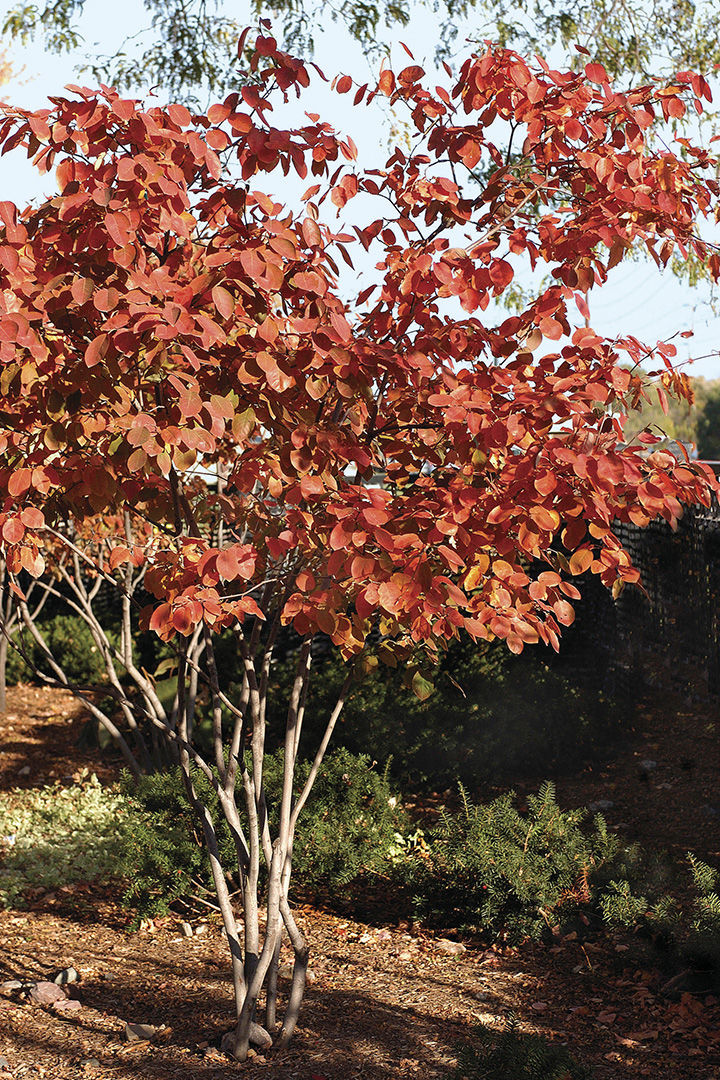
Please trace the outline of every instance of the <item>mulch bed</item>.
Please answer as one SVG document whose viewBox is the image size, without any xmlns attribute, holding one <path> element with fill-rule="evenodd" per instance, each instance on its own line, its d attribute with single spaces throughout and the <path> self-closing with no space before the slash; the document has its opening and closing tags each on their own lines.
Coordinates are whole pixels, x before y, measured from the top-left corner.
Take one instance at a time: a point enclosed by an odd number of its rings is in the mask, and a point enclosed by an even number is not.
<svg viewBox="0 0 720 1080">
<path fill-rule="evenodd" d="M 666 976 L 641 959 L 641 946 L 632 939 L 606 936 L 580 941 L 572 934 L 551 945 L 529 945 L 515 950 L 466 942 L 466 950 L 450 956 L 443 939 L 392 921 L 390 897 L 384 925 L 368 925 L 309 907 L 298 907 L 298 918 L 312 940 L 311 978 L 297 1036 L 284 1055 L 256 1055 L 244 1065 L 230 1061 L 217 1048 L 221 1034 L 231 1026 L 232 1004 L 226 953 L 219 926 L 212 915 L 191 938 L 182 936 L 179 919 L 161 920 L 136 933 L 128 932 L 126 915 L 111 896 L 98 896 L 90 886 L 70 886 L 35 901 L 27 912 L 0 911 L 0 979 L 38 980 L 72 964 L 82 976 L 75 992 L 83 1007 L 65 1016 L 7 993 L 0 997 L 0 1080 L 39 1076 L 54 1080 L 146 1077 L 155 1080 L 227 1077 L 256 1071 L 279 1080 L 435 1080 L 453 1071 L 457 1043 L 469 1041 L 478 1022 L 497 1026 L 510 1014 L 518 1015 L 524 1027 L 568 1044 L 575 1057 L 592 1067 L 597 1080 L 651 1077 L 661 1080 L 716 1080 L 720 1073 L 720 1005 L 714 997 L 683 994 L 675 999 L 659 993 Z M 616 761 L 595 764 L 580 776 L 557 782 L 562 805 L 578 805 L 602 798 L 614 801 L 606 817 L 643 841 L 681 854 L 689 848 L 702 857 L 717 855 L 717 781 L 720 752 L 709 703 L 692 703 L 666 696 L 648 703 Z M 68 694 L 22 686 L 10 691 L 8 715 L 0 719 L 0 783 L 4 789 L 71 777 L 86 767 L 106 780 L 116 774 L 117 763 L 95 749 L 75 745 L 86 720 Z M 128 1043 L 122 1038 L 126 1022 L 151 1024 L 161 1029 L 153 1042 Z M 649 758 L 658 764 L 648 775 L 638 763 Z"/>
</svg>

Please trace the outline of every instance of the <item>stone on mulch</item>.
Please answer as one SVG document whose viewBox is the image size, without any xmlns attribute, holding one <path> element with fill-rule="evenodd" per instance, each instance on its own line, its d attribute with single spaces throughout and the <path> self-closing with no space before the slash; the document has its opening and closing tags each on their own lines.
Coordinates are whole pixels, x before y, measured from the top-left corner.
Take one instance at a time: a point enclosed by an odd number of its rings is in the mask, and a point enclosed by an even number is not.
<svg viewBox="0 0 720 1080">
<path fill-rule="evenodd" d="M 56 1002 L 66 999 L 66 995 L 63 989 L 54 982 L 46 981 L 40 981 L 32 985 L 29 992 L 30 999 L 38 1004 L 45 1005 L 52 1005 Z"/>
</svg>

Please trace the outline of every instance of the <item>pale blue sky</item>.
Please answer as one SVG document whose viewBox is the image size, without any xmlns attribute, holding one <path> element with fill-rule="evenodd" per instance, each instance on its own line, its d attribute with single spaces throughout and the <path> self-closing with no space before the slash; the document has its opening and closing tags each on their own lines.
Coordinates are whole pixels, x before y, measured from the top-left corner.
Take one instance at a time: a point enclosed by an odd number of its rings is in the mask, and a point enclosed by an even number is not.
<svg viewBox="0 0 720 1080">
<path fill-rule="evenodd" d="M 720 357 L 711 354 L 720 349 L 720 318 L 711 313 L 706 286 L 692 288 L 681 285 L 671 273 L 660 274 L 652 263 L 628 263 L 614 269 L 607 285 L 591 297 L 592 326 L 604 335 L 632 334 L 649 343 L 668 338 L 679 330 L 694 330 L 694 337 L 686 341 L 677 338 L 678 358 L 702 357 L 686 369 L 690 374 L 720 379 Z M 39 42 L 24 49 L 12 45 L 9 56 L 20 73 L 0 91 L 2 100 L 36 108 L 45 106 L 47 95 L 57 93 L 67 82 L 90 82 L 90 77 L 78 78 L 77 67 L 87 55 L 112 52 L 123 39 L 147 24 L 147 14 L 140 0 L 126 0 L 121 4 L 111 4 L 104 0 L 87 0 L 81 28 L 86 44 L 77 53 L 60 56 L 45 54 Z M 388 116 L 371 110 L 351 108 L 351 94 L 341 97 L 330 92 L 327 85 L 316 79 L 303 101 L 303 107 L 320 113 L 324 118 L 352 135 L 359 148 L 361 161 L 372 160 L 375 165 L 389 141 Z M 369 76 L 368 63 L 355 43 L 336 25 L 331 24 L 316 36 L 315 60 L 328 76 L 347 72 L 366 82 Z M 0 158 L 0 199 L 10 199 L 21 204 L 53 190 L 51 177 L 40 178 L 19 154 L 12 153 Z M 419 13 L 407 29 L 395 32 L 431 71 L 438 26 L 427 9 Z M 245 4 L 229 3 L 225 7 L 242 23 Z M 398 46 L 392 51 L 400 67 L 408 60 Z M 0 11 L 4 14 L 13 4 L 0 4 Z M 139 97 L 149 88 L 137 87 Z"/>
</svg>

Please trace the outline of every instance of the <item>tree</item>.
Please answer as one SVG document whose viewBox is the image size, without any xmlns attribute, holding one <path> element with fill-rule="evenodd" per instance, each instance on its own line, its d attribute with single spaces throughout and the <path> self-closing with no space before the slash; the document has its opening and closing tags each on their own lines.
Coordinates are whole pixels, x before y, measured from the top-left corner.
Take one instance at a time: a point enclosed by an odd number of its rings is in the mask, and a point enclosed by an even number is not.
<svg viewBox="0 0 720 1080">
<path fill-rule="evenodd" d="M 628 420 L 625 426 L 626 438 L 631 439 L 644 430 L 648 429 L 672 441 L 694 446 L 700 460 L 717 460 L 720 453 L 720 446 L 717 403 L 720 398 L 720 382 L 699 377 L 690 379 L 692 394 L 691 399 L 680 399 L 668 398 L 661 380 L 646 378 L 644 390 L 645 398 L 641 407 Z"/>
<path fill-rule="evenodd" d="M 706 385 L 701 409 L 697 419 L 697 444 L 698 454 L 701 459 L 716 462 L 720 460 L 720 381 L 714 380 Z"/>
<path fill-rule="evenodd" d="M 713 4 L 677 3 L 673 0 L 631 0 L 618 6 L 613 0 L 584 0 L 559 6 L 554 0 L 508 5 L 501 0 L 443 0 L 446 18 L 438 37 L 440 53 L 447 55 L 461 21 L 473 16 L 470 33 L 530 52 L 558 47 L 567 52 L 579 41 L 613 74 L 645 77 L 692 67 L 708 72 L 720 61 L 720 33 Z M 162 85 L 174 100 L 184 96 L 194 102 L 197 91 L 207 87 L 213 94 L 235 89 L 236 43 L 241 28 L 218 0 L 145 0 L 150 25 L 135 31 L 112 56 L 94 58 L 83 70 L 92 72 L 93 77 L 125 89 L 151 85 Z M 317 27 L 327 24 L 328 19 L 342 23 L 368 54 L 386 52 L 387 35 L 408 24 L 413 11 L 409 0 L 349 0 L 338 6 L 323 0 L 312 6 L 305 0 L 252 0 L 251 11 L 277 16 L 283 22 L 286 40 L 301 50 L 312 48 Z M 65 0 L 40 6 L 22 1 L 4 18 L 3 33 L 24 42 L 41 34 L 47 49 L 59 53 L 82 46 L 81 26 L 85 0 Z M 139 38 L 143 41 L 139 51 L 130 43 Z"/>
<path fill-rule="evenodd" d="M 143 568 L 148 601 L 137 617 L 174 650 L 175 702 L 165 713 L 153 705 L 151 675 L 144 694 L 120 677 L 112 690 L 124 714 L 151 725 L 174 750 L 205 838 L 232 958 L 238 1020 L 225 1045 L 239 1060 L 264 1033 L 253 1026 L 263 992 L 265 1028 L 275 1034 L 280 942 L 286 932 L 296 956 L 278 1045 L 292 1037 L 302 997 L 309 950 L 288 902 L 294 831 L 372 633 L 380 631 L 380 658 L 408 665 L 419 697 L 431 692 L 422 664 L 463 631 L 480 640 L 503 638 L 514 652 L 541 641 L 557 649 L 562 628 L 573 621 L 574 577 L 590 571 L 612 587 L 639 577 L 612 529 L 614 519 L 644 525 L 659 515 L 675 524 L 685 502 L 710 502 L 711 470 L 655 449 L 652 433 L 626 445 L 622 423 L 643 397 L 643 379 L 621 364 L 656 357 L 668 390 L 687 395 L 688 380 L 671 369 L 672 345 L 604 340 L 585 324 L 585 297 L 640 240 L 662 265 L 680 249 L 720 270 L 697 227 L 717 206 L 715 163 L 705 150 L 684 142 L 682 158 L 672 153 L 671 121 L 710 92 L 699 75 L 616 94 L 600 65 L 562 74 L 496 47 L 468 57 L 454 86 L 429 90 L 416 63 L 355 91 L 357 105 L 381 95 L 407 110 L 417 137 L 411 153 L 396 149 L 380 169 L 359 169 L 353 145 L 310 112 L 300 128 L 273 127 L 271 106 L 308 87 L 309 72 L 264 30 L 254 44 L 250 76 L 242 91 L 194 116 L 183 106 L 146 108 L 109 90 L 72 89 L 37 112 L 5 107 L 0 133 L 3 152 L 24 149 L 41 169 L 56 168 L 58 195 L 24 211 L 0 202 L 0 393 L 0 534 L 15 595 L 24 604 L 21 574 L 43 576 L 45 548 L 64 545 L 89 583 L 99 575 L 126 599 L 128 567 Z M 301 791 L 293 781 L 316 635 L 328 635 L 347 660 L 347 674 Z M 268 808 L 263 783 L 267 682 L 280 626 L 292 625 L 299 640 L 284 732 L 284 775 L 279 806 Z M 515 264 L 546 264 L 553 282 L 521 312 L 497 325 L 480 315 L 512 282 Z M 216 662 L 217 634 L 233 630 L 246 672 L 237 699 L 222 693 Z M 212 787 L 235 841 L 237 865 L 221 866 L 214 820 L 196 779 Z M 193 737 L 196 676 L 212 703 L 213 739 L 207 755 Z M 262 190 L 292 173 L 312 181 L 295 211 Z M 99 513 L 119 523 L 106 551 L 75 540 Z M 377 265 L 363 290 L 341 268 L 366 250 Z M 243 903 L 243 943 L 230 900 L 225 871 L 238 875 Z M 148 531 L 143 545 L 128 542 L 127 519 Z M 522 147 L 523 168 L 504 165 L 512 141 Z M 115 664 L 128 669 L 128 656 L 108 642 Z M 353 89 L 345 74 L 334 85 L 339 94 Z M 329 223 L 332 205 L 349 224 Z"/>
</svg>

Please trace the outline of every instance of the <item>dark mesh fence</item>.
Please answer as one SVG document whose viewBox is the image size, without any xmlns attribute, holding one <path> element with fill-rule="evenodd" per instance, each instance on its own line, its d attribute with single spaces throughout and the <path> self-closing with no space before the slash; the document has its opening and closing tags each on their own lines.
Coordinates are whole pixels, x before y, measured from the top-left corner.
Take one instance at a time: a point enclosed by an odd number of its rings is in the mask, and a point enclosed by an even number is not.
<svg viewBox="0 0 720 1080">
<path fill-rule="evenodd" d="M 562 663 L 575 666 L 579 676 L 611 694 L 634 696 L 640 685 L 662 665 L 667 679 L 685 692 L 707 692 L 720 696 L 720 508 L 715 501 L 711 508 L 689 507 L 674 533 L 665 521 L 657 521 L 643 529 L 622 523 L 615 530 L 642 575 L 643 590 L 627 586 L 615 602 L 595 577 L 582 582 L 583 599 L 578 603 L 576 625 L 568 636 Z"/>
</svg>

